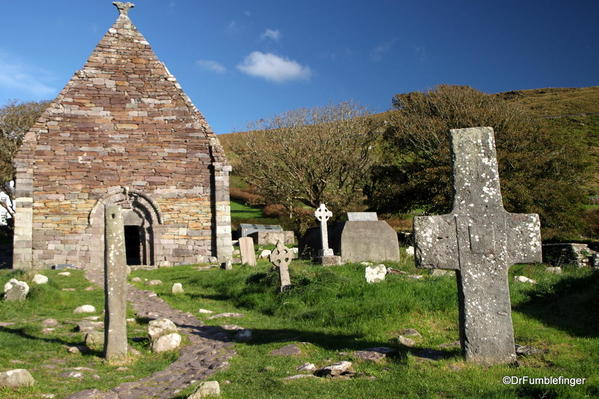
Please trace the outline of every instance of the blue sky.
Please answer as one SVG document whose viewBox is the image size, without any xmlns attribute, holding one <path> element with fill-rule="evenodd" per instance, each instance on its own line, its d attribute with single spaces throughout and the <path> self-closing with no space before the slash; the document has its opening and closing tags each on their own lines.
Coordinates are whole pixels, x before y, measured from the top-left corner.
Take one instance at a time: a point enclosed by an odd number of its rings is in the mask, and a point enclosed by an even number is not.
<svg viewBox="0 0 599 399">
<path fill-rule="evenodd" d="M 183 0 L 137 0 L 129 16 L 218 134 L 245 130 L 249 122 L 301 107 L 319 106 L 351 100 L 377 113 L 389 109 L 393 94 L 432 88 L 441 83 L 469 85 L 487 93 L 545 87 L 579 87 L 599 85 L 599 1 L 497 1 L 303 0 L 299 1 Z M 24 101 L 54 98 L 71 77 L 83 64 L 95 46 L 118 16 L 110 0 L 45 0 L 15 1 L 3 0 L 0 30 L 0 106 L 12 99 Z"/>
</svg>

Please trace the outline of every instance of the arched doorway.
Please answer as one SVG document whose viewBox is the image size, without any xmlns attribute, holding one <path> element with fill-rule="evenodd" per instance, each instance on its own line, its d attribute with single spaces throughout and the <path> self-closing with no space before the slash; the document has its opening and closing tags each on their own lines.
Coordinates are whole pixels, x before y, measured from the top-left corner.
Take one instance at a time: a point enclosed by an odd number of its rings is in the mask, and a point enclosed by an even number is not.
<svg viewBox="0 0 599 399">
<path fill-rule="evenodd" d="M 87 270 L 94 276 L 102 276 L 104 268 L 104 209 L 106 205 L 119 205 L 123 212 L 124 228 L 127 264 L 131 266 L 151 267 L 155 266 L 162 252 L 160 245 L 160 236 L 162 221 L 162 216 L 158 207 L 147 195 L 124 187 L 98 200 L 90 212 L 87 231 L 89 254 L 89 266 Z"/>
</svg>

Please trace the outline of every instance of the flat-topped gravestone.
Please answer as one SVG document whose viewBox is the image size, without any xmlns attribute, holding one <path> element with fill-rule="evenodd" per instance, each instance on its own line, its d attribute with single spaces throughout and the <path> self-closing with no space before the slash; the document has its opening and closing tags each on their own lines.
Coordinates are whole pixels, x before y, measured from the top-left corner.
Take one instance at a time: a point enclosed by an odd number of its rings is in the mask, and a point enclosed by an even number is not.
<svg viewBox="0 0 599 399">
<path fill-rule="evenodd" d="M 243 224 L 243 223 L 239 225 L 240 232 L 240 236 L 244 237 L 257 232 L 266 232 L 283 231 L 283 228 L 279 225 L 272 225 L 250 224 Z"/>
<path fill-rule="evenodd" d="M 347 212 L 347 215 L 348 221 L 378 221 L 378 217 L 376 212 Z"/>
<path fill-rule="evenodd" d="M 242 263 L 252 266 L 256 266 L 256 259 L 254 247 L 254 242 L 252 237 L 239 237 L 239 243 L 241 259 Z"/>
<path fill-rule="evenodd" d="M 460 340 L 467 360 L 483 364 L 513 363 L 516 359 L 508 281 L 508 269 L 511 264 L 541 262 L 541 242 L 539 217 L 535 214 L 515 214 L 506 212 L 503 206 L 499 180 L 493 129 L 488 127 L 451 130 L 451 137 L 454 191 L 453 213 L 445 215 L 414 217 L 416 263 L 418 267 L 456 270 L 460 311 Z"/>
<path fill-rule="evenodd" d="M 127 327 L 126 323 L 127 271 L 123 218 L 120 206 L 116 205 L 105 206 L 105 306 L 104 355 L 108 361 L 118 360 L 127 356 Z"/>
<path fill-rule="evenodd" d="M 270 256 L 270 260 L 278 269 L 280 277 L 280 291 L 283 292 L 287 287 L 291 285 L 288 267 L 290 263 L 293 258 L 293 252 L 289 249 L 285 247 L 281 241 L 279 241 L 276 248 L 272 252 Z"/>
</svg>

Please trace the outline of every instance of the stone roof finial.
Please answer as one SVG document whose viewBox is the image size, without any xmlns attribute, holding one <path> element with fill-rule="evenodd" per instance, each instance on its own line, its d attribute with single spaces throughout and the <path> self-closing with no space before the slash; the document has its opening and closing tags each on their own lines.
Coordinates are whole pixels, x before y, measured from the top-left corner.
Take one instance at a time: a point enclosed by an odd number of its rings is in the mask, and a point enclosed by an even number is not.
<svg viewBox="0 0 599 399">
<path fill-rule="evenodd" d="M 111 3 L 116 6 L 120 13 L 120 17 L 121 16 L 129 17 L 128 16 L 129 9 L 134 7 L 135 6 L 133 3 L 129 2 L 126 3 L 122 2 L 114 1 L 116 2 Z"/>
</svg>

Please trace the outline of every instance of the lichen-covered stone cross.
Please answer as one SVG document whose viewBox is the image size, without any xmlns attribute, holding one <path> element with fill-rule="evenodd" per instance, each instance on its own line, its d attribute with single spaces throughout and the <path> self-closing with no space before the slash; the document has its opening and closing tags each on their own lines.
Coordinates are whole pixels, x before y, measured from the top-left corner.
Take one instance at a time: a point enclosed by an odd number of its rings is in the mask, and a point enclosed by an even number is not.
<svg viewBox="0 0 599 399">
<path fill-rule="evenodd" d="M 328 247 L 328 239 L 327 222 L 330 217 L 332 217 L 332 212 L 326 208 L 325 204 L 321 203 L 319 207 L 315 211 L 315 216 L 318 221 L 320 221 L 321 227 L 321 237 L 322 245 L 321 256 L 333 256 L 333 250 Z"/>
<path fill-rule="evenodd" d="M 135 6 L 133 3 L 129 2 L 126 3 L 122 2 L 118 2 L 116 1 L 112 3 L 119 11 L 120 15 L 124 16 L 128 16 L 129 9 L 134 7 Z"/>
<path fill-rule="evenodd" d="M 270 260 L 278 269 L 280 277 L 280 291 L 282 292 L 291 285 L 288 267 L 293 257 L 293 254 L 290 249 L 286 248 L 280 240 L 278 240 L 276 248 L 272 252 L 269 258 Z"/>
<path fill-rule="evenodd" d="M 506 212 L 503 206 L 499 180 L 493 129 L 488 127 L 451 130 L 451 137 L 454 189 L 454 201 L 452 213 L 446 215 L 415 217 L 414 222 L 416 263 L 418 267 L 456 270 L 460 311 L 460 340 L 467 360 L 483 364 L 511 363 L 516 359 L 508 281 L 508 268 L 515 263 L 526 263 L 541 262 L 541 243 L 539 218 L 537 214 L 515 214 Z"/>
</svg>

